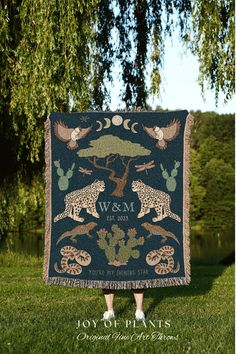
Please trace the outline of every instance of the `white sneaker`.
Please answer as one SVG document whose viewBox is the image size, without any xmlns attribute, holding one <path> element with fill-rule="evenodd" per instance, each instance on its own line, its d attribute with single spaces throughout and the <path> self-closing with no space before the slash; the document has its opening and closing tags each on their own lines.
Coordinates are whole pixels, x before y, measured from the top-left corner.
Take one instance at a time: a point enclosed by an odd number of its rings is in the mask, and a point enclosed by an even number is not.
<svg viewBox="0 0 236 354">
<path fill-rule="evenodd" d="M 109 311 L 105 311 L 103 314 L 103 316 L 102 320 L 109 320 L 113 318 L 115 318 L 114 311 L 112 310 L 107 310 Z"/>
<path fill-rule="evenodd" d="M 135 315 L 135 319 L 138 321 L 145 321 L 145 316 L 143 311 L 141 310 L 136 310 Z"/>
</svg>

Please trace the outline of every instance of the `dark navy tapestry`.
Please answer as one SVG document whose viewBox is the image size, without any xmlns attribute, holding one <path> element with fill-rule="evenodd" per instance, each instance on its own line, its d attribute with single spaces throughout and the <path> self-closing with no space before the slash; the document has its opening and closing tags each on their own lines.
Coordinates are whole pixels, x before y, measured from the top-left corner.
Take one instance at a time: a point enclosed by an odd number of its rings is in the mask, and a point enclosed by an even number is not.
<svg viewBox="0 0 236 354">
<path fill-rule="evenodd" d="M 141 112 L 92 112 L 70 113 L 52 113 L 45 123 L 46 195 L 46 220 L 44 266 L 44 279 L 47 284 L 58 284 L 78 287 L 122 289 L 157 287 L 190 284 L 189 207 L 189 151 L 191 127 L 194 119 L 187 111 L 167 112 Z"/>
</svg>

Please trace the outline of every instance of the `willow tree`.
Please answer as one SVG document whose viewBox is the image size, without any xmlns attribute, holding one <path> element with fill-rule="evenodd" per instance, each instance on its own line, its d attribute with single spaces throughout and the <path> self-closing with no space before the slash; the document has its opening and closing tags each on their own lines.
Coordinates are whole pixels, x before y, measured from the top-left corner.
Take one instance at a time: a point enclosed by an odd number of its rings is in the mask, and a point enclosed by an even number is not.
<svg viewBox="0 0 236 354">
<path fill-rule="evenodd" d="M 100 108 L 108 96 L 103 82 L 111 79 L 112 64 L 116 61 L 120 64 L 121 78 L 124 84 L 121 96 L 126 106 L 147 106 L 146 99 L 150 93 L 159 95 L 161 80 L 161 70 L 165 48 L 164 43 L 166 35 L 171 35 L 176 29 L 176 22 L 179 28 L 179 40 L 196 55 L 200 62 L 199 81 L 203 93 L 206 84 L 215 91 L 216 102 L 219 92 L 223 92 L 226 100 L 230 99 L 234 92 L 234 2 L 230 0 L 176 0 L 172 1 L 152 0 L 110 0 L 108 1 L 100 1 L 98 5 L 98 17 L 96 39 L 97 79 L 95 83 L 94 98 L 94 106 Z M 147 70 L 148 66 L 151 70 L 150 77 Z M 148 84 L 150 78 L 151 84 L 149 88 Z"/>
<path fill-rule="evenodd" d="M 19 215 L 25 216 L 27 208 L 33 209 L 31 204 L 34 199 L 34 209 L 43 208 L 42 176 L 44 159 L 43 146 L 44 121 L 51 111 L 80 111 L 90 109 L 103 109 L 109 106 L 110 101 L 107 83 L 111 83 L 113 64 L 118 63 L 121 69 L 122 90 L 121 97 L 126 106 L 138 106 L 147 107 L 147 98 L 150 93 L 158 96 L 161 80 L 161 66 L 163 62 L 165 36 L 172 34 L 177 22 L 180 30 L 180 39 L 198 56 L 200 63 L 200 83 L 203 89 L 206 81 L 218 94 L 221 90 L 228 100 L 234 91 L 234 11 L 233 2 L 229 0 L 176 0 L 172 1 L 152 0 L 43 0 L 2 0 L 0 4 L 0 59 L 1 71 L 0 94 L 0 147 L 1 179 L 0 208 L 4 211 L 0 223 L 0 231 L 16 223 Z M 150 75 L 151 83 L 148 87 L 147 67 L 151 68 Z"/>
<path fill-rule="evenodd" d="M 228 99 L 234 91 L 234 9 L 233 2 L 229 0 L 176 0 L 172 1 L 152 0 L 110 0 L 106 1 L 96 0 L 87 1 L 79 0 L 5 0 L 0 3 L 0 61 L 1 67 L 0 106 L 2 127 L 8 137 L 14 135 L 14 144 L 17 148 L 17 155 L 33 162 L 42 159 L 43 123 L 49 112 L 57 111 L 81 110 L 103 108 L 109 104 L 109 94 L 105 82 L 112 82 L 112 69 L 115 62 L 120 64 L 123 89 L 121 96 L 127 106 L 147 106 L 146 99 L 150 93 L 159 94 L 161 79 L 160 69 L 163 59 L 165 34 L 171 35 L 178 23 L 180 31 L 180 40 L 187 44 L 200 60 L 200 82 L 203 88 L 205 80 L 218 92 L 223 91 Z M 148 64 L 151 68 L 151 86 L 149 91 L 147 70 Z"/>
<path fill-rule="evenodd" d="M 43 173 L 44 157 L 43 150 L 44 122 L 51 111 L 85 110 L 90 106 L 92 98 L 91 44 L 94 39 L 94 25 L 97 6 L 97 0 L 86 1 L 80 0 L 48 0 L 42 1 L 32 0 L 5 0 L 0 2 L 0 55 L 1 77 L 0 89 L 1 159 L 1 182 L 0 205 L 1 210 L 0 231 L 15 228 L 26 219 L 30 209 L 42 213 L 44 208 L 43 195 Z"/>
<path fill-rule="evenodd" d="M 234 54 L 235 44 L 234 29 L 235 25 L 234 16 L 234 1 L 228 0 L 221 1 L 213 0 L 210 1 L 194 0 L 192 8 L 192 36 L 189 37 L 189 43 L 193 53 L 198 57 L 200 65 L 199 83 L 200 83 L 203 93 L 205 84 L 208 84 L 209 88 L 215 89 L 215 96 L 217 102 L 219 93 L 221 92 L 225 95 L 226 101 L 231 98 L 235 88 L 235 71 Z"/>
<path fill-rule="evenodd" d="M 124 189 L 127 183 L 130 169 L 132 162 L 136 160 L 142 156 L 148 156 L 152 152 L 148 149 L 137 143 L 134 143 L 130 141 L 121 139 L 119 137 L 111 135 L 106 135 L 94 140 L 89 142 L 89 147 L 85 149 L 80 149 L 77 154 L 81 158 L 86 157 L 88 161 L 92 164 L 94 168 L 108 172 L 108 177 L 116 186 L 114 190 L 111 195 L 118 197 L 123 197 L 124 193 Z M 119 165 L 115 168 L 113 163 L 119 161 Z"/>
</svg>

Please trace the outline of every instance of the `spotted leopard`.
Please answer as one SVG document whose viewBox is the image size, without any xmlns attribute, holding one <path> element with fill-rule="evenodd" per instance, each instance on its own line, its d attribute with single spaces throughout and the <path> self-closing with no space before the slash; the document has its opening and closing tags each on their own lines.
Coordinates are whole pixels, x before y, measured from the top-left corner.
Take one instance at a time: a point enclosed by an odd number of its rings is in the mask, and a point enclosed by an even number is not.
<svg viewBox="0 0 236 354">
<path fill-rule="evenodd" d="M 141 208 L 139 213 L 136 217 L 140 218 L 149 213 L 153 207 L 158 215 L 152 219 L 154 223 L 155 222 L 159 221 L 167 217 L 173 218 L 179 222 L 181 221 L 180 217 L 172 212 L 171 213 L 170 206 L 171 199 L 168 194 L 157 189 L 155 189 L 145 184 L 140 180 L 133 181 L 131 187 L 133 192 L 137 192 L 138 197 L 141 203 Z"/>
<path fill-rule="evenodd" d="M 96 218 L 99 218 L 99 215 L 96 209 L 96 202 L 99 196 L 99 194 L 105 190 L 105 185 L 104 181 L 99 180 L 95 180 L 93 183 L 81 189 L 76 190 L 67 194 L 64 199 L 65 205 L 65 210 L 54 218 L 54 222 L 55 222 L 66 217 L 69 217 L 76 221 L 83 222 L 84 218 L 80 217 L 79 215 L 82 209 L 86 209 L 87 213 L 90 214 Z"/>
</svg>

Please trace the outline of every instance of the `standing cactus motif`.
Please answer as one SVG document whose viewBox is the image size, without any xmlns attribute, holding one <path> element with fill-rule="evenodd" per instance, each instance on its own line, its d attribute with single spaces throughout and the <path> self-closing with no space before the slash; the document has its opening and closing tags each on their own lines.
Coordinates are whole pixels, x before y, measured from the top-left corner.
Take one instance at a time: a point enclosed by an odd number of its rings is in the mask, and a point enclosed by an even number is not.
<svg viewBox="0 0 236 354">
<path fill-rule="evenodd" d="M 128 239 L 125 240 L 125 232 L 116 225 L 112 225 L 111 230 L 113 232 L 109 232 L 105 229 L 100 229 L 97 233 L 99 238 L 97 241 L 99 247 L 105 251 L 105 254 L 109 262 L 108 264 L 116 266 L 126 265 L 130 257 L 135 259 L 139 258 L 140 254 L 139 250 L 134 249 L 136 246 L 144 244 L 144 237 L 136 238 L 137 232 L 135 228 L 130 228 L 127 233 Z"/>
<path fill-rule="evenodd" d="M 175 191 L 176 187 L 176 181 L 175 177 L 176 177 L 178 172 L 177 169 L 180 165 L 180 162 L 178 161 L 173 161 L 175 162 L 174 169 L 172 169 L 171 174 L 171 176 L 169 176 L 169 174 L 167 170 L 165 169 L 164 168 L 162 164 L 160 164 L 160 165 L 162 172 L 162 176 L 165 180 L 166 178 L 166 186 L 168 191 Z"/>
<path fill-rule="evenodd" d="M 75 163 L 72 164 L 71 168 L 68 169 L 65 175 L 64 176 L 64 171 L 61 167 L 60 164 L 60 160 L 54 162 L 55 167 L 57 167 L 57 175 L 59 176 L 58 185 L 59 189 L 62 191 L 64 191 L 68 189 L 69 185 L 69 180 L 73 175 L 73 170 L 75 166 Z"/>
</svg>

